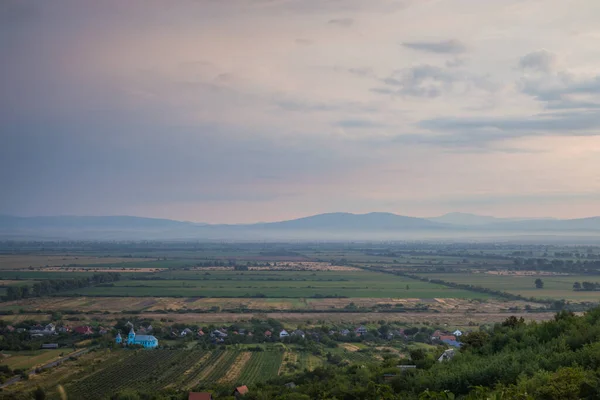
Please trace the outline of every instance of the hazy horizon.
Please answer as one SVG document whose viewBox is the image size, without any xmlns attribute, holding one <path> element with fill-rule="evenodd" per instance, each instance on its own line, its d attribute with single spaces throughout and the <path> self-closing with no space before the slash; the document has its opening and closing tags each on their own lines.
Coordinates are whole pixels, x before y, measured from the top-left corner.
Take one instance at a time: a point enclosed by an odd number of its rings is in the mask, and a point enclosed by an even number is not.
<svg viewBox="0 0 600 400">
<path fill-rule="evenodd" d="M 0 82 L 0 178 L 3 184 L 0 215 L 130 215 L 209 223 L 243 223 L 281 221 L 329 212 L 369 213 L 374 211 L 429 218 L 456 211 L 503 218 L 582 218 L 600 215 L 600 56 L 598 52 L 600 1 L 508 0 L 502 2 L 395 0 L 339 0 L 121 1 L 58 0 L 50 2 L 8 0 L 0 3 L 0 49 L 3 55 Z"/>
</svg>

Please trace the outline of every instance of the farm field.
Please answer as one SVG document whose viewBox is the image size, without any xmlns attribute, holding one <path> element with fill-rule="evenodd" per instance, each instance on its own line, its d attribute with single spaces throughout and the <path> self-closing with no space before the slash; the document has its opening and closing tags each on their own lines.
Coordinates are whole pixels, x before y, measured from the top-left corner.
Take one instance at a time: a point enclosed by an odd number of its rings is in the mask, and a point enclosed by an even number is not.
<svg viewBox="0 0 600 400">
<path fill-rule="evenodd" d="M 15 312 L 21 310 L 29 312 L 46 311 L 66 311 L 71 312 L 76 311 L 81 314 L 99 312 L 120 313 L 128 311 L 138 311 L 155 312 L 169 310 L 173 311 L 188 310 L 203 310 L 207 311 L 228 310 L 267 311 L 271 312 L 282 311 L 305 310 L 324 311 L 336 309 L 343 309 L 351 305 L 368 308 L 377 305 L 388 305 L 410 309 L 426 303 L 430 311 L 447 312 L 460 312 L 473 311 L 494 313 L 518 308 L 523 309 L 527 305 L 534 308 L 542 305 L 536 303 L 520 301 L 507 301 L 500 299 L 488 299 L 484 300 L 437 298 L 433 299 L 395 298 L 343 298 L 331 299 L 281 298 L 186 298 L 164 297 L 57 297 L 47 298 L 34 298 L 0 303 L 0 310 Z"/>
<path fill-rule="evenodd" d="M 56 266 L 81 265 L 128 263 L 142 261 L 144 262 L 152 259 L 121 257 L 112 257 L 81 255 L 0 255 L 0 270 L 7 269 L 25 269 L 31 267 Z"/>
<path fill-rule="evenodd" d="M 328 297 L 409 298 L 488 298 L 486 295 L 415 280 L 408 278 L 375 272 L 357 271 L 336 272 L 322 271 L 311 272 L 307 271 L 247 271 L 243 272 L 225 271 L 198 273 L 201 279 L 135 280 L 123 280 L 106 287 L 93 287 L 77 289 L 63 293 L 67 295 L 94 296 L 133 296 L 220 297 L 266 297 L 289 298 Z"/>
<path fill-rule="evenodd" d="M 12 352 L 3 352 L 2 354 L 1 363 L 8 366 L 13 369 L 29 369 L 40 366 L 60 357 L 61 352 L 66 354 L 70 351 L 60 350 L 36 350 L 32 351 Z"/>
<path fill-rule="evenodd" d="M 578 275 L 567 275 L 569 276 L 557 275 L 553 276 L 543 275 L 536 276 L 528 275 L 523 276 L 519 275 L 499 275 L 483 273 L 451 273 L 449 274 L 422 274 L 421 276 L 431 279 L 436 279 L 463 284 L 469 284 L 516 294 L 527 297 L 531 297 L 543 299 L 563 299 L 575 301 L 592 301 L 597 302 L 600 298 L 600 292 L 593 292 L 573 291 L 573 282 L 593 281 L 594 282 L 600 281 L 600 276 Z M 538 278 L 542 279 L 544 286 L 542 289 L 537 289 L 534 282 Z"/>
<path fill-rule="evenodd" d="M 178 390 L 191 390 L 199 385 L 221 384 L 226 385 L 248 385 L 265 381 L 278 375 L 285 353 L 279 350 L 271 350 L 255 352 L 234 349 L 222 350 L 131 350 L 119 349 L 93 352 L 76 360 L 72 360 L 52 369 L 52 371 L 33 377 L 28 381 L 23 381 L 5 390 L 18 392 L 39 386 L 51 392 L 56 390 L 56 384 L 62 384 L 69 398 L 101 399 L 124 389 L 158 390 L 168 388 L 174 388 Z M 305 368 L 312 369 L 324 362 L 321 358 L 301 352 L 293 352 L 294 359 L 303 360 L 297 364 Z M 41 360 L 41 356 L 33 357 L 29 356 L 30 361 L 27 366 L 37 365 L 37 360 Z M 14 368 L 25 367 L 24 363 L 14 363 Z M 23 354 L 22 359 L 29 358 Z"/>
</svg>

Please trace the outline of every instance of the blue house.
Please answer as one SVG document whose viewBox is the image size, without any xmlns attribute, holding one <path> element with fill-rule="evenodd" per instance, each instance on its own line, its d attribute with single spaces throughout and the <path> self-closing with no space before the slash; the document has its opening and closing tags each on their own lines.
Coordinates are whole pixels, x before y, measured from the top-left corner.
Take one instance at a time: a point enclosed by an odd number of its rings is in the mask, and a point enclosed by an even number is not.
<svg viewBox="0 0 600 400">
<path fill-rule="evenodd" d="M 145 348 L 156 348 L 158 345 L 158 340 L 155 336 L 149 335 L 137 335 L 132 327 L 128 335 L 126 345 L 141 345 Z M 119 333 L 116 337 L 116 343 L 120 345 L 123 341 L 123 339 Z"/>
</svg>

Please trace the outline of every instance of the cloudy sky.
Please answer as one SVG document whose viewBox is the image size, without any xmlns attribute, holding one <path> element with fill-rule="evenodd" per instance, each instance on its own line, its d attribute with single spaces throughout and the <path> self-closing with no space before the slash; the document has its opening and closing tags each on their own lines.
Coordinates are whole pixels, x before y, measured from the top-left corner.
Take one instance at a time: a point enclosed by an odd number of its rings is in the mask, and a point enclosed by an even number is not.
<svg viewBox="0 0 600 400">
<path fill-rule="evenodd" d="M 137 215 L 209 222 L 271 221 L 334 211 L 362 212 L 386 211 L 415 216 L 432 216 L 452 211 L 515 217 L 580 217 L 600 214 L 600 2 L 596 0 L 282 0 L 106 0 L 0 1 L 0 215 Z"/>
</svg>

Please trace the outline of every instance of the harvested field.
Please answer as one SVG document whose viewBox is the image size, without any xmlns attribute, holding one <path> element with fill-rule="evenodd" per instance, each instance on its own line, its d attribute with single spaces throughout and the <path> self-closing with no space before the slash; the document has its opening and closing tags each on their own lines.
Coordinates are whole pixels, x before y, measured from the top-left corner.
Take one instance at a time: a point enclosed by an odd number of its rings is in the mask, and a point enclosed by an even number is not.
<svg viewBox="0 0 600 400">
<path fill-rule="evenodd" d="M 317 311 L 329 310 L 333 308 L 340 309 L 352 303 L 359 307 L 369 307 L 376 304 L 391 304 L 395 306 L 399 304 L 408 309 L 424 303 L 422 299 L 392 299 L 360 298 L 338 299 L 265 299 L 175 298 L 169 298 L 159 297 L 155 298 L 139 297 L 120 298 L 112 297 L 55 297 L 50 299 L 33 298 L 24 300 L 2 303 L 0 309 L 22 309 L 31 311 L 40 310 L 56 311 L 61 310 L 76 310 L 84 312 L 100 311 L 119 312 L 124 310 L 141 311 L 179 310 L 184 309 L 196 310 L 197 309 L 208 310 L 216 306 L 222 309 L 231 309 L 242 308 L 250 310 L 266 310 L 281 311 L 297 309 L 311 309 Z M 501 312 L 516 307 L 523 309 L 526 305 L 538 308 L 539 304 L 530 302 L 491 300 L 483 301 L 456 299 L 436 299 L 432 302 L 426 302 L 430 310 L 447 311 Z"/>
<path fill-rule="evenodd" d="M 357 346 L 349 343 L 343 343 L 341 346 L 345 349 L 351 352 L 355 352 L 360 350 L 360 347 Z"/>
<path fill-rule="evenodd" d="M 488 312 L 492 313 L 505 311 L 516 308 L 523 309 L 528 305 L 534 309 L 541 306 L 537 303 L 520 301 L 506 301 L 490 299 L 484 301 L 448 298 L 424 299 L 364 298 L 322 299 L 297 299 L 275 298 L 258 299 L 244 298 L 212 298 L 128 297 L 124 298 L 114 297 L 53 297 L 51 298 L 33 298 L 16 301 L 0 303 L 0 310 L 55 311 L 75 310 L 83 312 L 104 311 L 113 312 L 130 311 L 195 310 L 213 310 L 217 307 L 222 310 L 237 310 L 242 309 L 268 311 L 304 310 L 325 311 L 333 309 L 342 309 L 352 303 L 357 307 L 371 307 L 375 305 L 390 305 L 395 308 L 400 305 L 404 308 L 409 309 L 425 304 L 432 310 L 443 312 Z"/>
<path fill-rule="evenodd" d="M 218 380 L 218 383 L 223 383 L 221 384 L 235 382 L 240 375 L 243 369 L 246 364 L 250 359 L 253 353 L 245 351 L 239 354 L 224 376 Z"/>
</svg>

